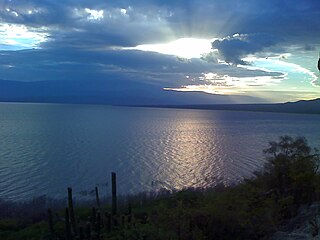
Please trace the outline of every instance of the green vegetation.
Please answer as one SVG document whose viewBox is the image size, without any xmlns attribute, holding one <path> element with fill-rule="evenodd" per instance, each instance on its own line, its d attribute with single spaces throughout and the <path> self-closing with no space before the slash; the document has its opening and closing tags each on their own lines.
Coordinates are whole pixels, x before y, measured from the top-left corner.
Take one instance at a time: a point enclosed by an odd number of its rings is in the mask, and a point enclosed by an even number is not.
<svg viewBox="0 0 320 240">
<path fill-rule="evenodd" d="M 269 148 L 265 150 L 267 161 L 265 168 L 262 172 L 257 173 L 255 178 L 248 180 L 234 187 L 224 187 L 218 186 L 212 189 L 205 190 L 197 189 L 190 189 L 170 194 L 165 191 L 155 197 L 147 197 L 143 194 L 130 198 L 126 203 L 118 204 L 117 212 L 112 215 L 112 206 L 92 208 L 87 207 L 75 208 L 75 212 L 77 229 L 73 229 L 72 220 L 65 222 L 65 210 L 59 210 L 60 220 L 56 217 L 52 219 L 53 224 L 51 232 L 47 219 L 33 223 L 23 223 L 19 218 L 5 218 L 0 220 L 0 239 L 126 239 L 173 239 L 266 239 L 281 226 L 282 222 L 296 215 L 300 206 L 319 200 L 320 186 L 320 176 L 318 172 L 318 165 L 320 158 L 318 151 L 309 147 L 305 138 L 300 137 L 294 138 L 283 136 L 276 142 L 270 142 Z M 70 195 L 69 204 L 72 200 Z M 99 198 L 96 202 L 100 204 Z"/>
</svg>

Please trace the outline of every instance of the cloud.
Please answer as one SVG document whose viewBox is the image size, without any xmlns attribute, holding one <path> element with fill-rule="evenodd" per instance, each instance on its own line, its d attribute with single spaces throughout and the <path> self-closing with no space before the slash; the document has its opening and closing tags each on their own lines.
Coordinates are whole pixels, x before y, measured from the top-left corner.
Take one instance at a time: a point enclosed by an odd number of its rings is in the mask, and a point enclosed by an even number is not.
<svg viewBox="0 0 320 240">
<path fill-rule="evenodd" d="M 163 89 L 181 89 L 182 86 L 211 85 L 209 91 L 202 88 L 203 92 L 207 92 L 219 94 L 230 93 L 237 95 L 241 94 L 245 98 L 238 98 L 243 102 L 248 100 L 244 95 L 243 89 L 250 85 L 266 86 L 271 83 L 281 81 L 284 75 L 280 72 L 267 72 L 257 69 L 253 70 L 196 59 L 186 61 L 173 56 L 156 53 L 133 50 L 114 50 L 96 51 L 74 48 L 38 49 L 18 51 L 8 51 L 0 53 L 4 56 L 0 58 L 0 79 L 5 79 L 29 82 L 41 81 L 64 82 L 65 86 L 69 86 L 71 81 L 79 85 L 88 84 L 87 91 L 104 93 L 111 96 L 121 92 L 125 100 L 128 96 L 152 96 L 153 91 L 160 100 L 162 96 L 164 102 L 168 103 L 168 99 L 175 100 L 167 97 L 169 93 Z M 75 87 L 64 90 L 60 88 L 59 92 L 66 94 L 66 90 L 74 91 Z M 198 98 L 188 100 L 189 103 L 200 102 Z M 201 88 L 193 88 L 189 91 L 197 91 Z M 41 90 L 41 94 L 52 92 Z M 78 90 L 68 94 L 78 94 Z M 248 98 L 257 102 L 258 98 Z M 227 97 L 224 103 L 230 103 Z M 211 102 L 208 97 L 206 103 Z M 223 102 L 219 97 L 219 102 Z M 217 98 L 213 97 L 211 101 Z"/>
<path fill-rule="evenodd" d="M 92 50 L 73 48 L 57 48 L 53 49 L 37 49 L 18 51 L 1 51 L 0 66 L 3 66 L 0 72 L 0 78 L 7 79 L 27 81 L 42 80 L 51 80 L 104 79 L 108 80 L 106 76 L 108 72 L 108 77 L 118 75 L 122 75 L 132 76 L 132 81 L 136 81 L 149 79 L 149 84 L 154 84 L 154 81 L 168 87 L 179 86 L 182 82 L 191 81 L 186 79 L 186 75 L 193 76 L 193 79 L 197 79 L 205 73 L 213 71 L 221 75 L 228 75 L 232 77 L 240 77 L 267 76 L 274 73 L 265 72 L 261 70 L 251 70 L 238 68 L 234 66 L 223 65 L 216 63 L 208 62 L 201 59 L 192 59 L 185 62 L 174 56 L 135 50 Z M 13 67 L 3 67 L 9 65 Z"/>
<path fill-rule="evenodd" d="M 219 37 L 230 36 L 236 33 L 243 33 L 250 34 L 259 32 L 283 37 L 287 42 L 294 41 L 314 42 L 319 36 L 318 26 L 320 26 L 320 20 L 318 16 L 320 9 L 320 5 L 317 0 L 302 1 L 296 0 L 280 0 L 260 1 L 250 0 L 246 1 L 236 0 L 215 0 L 172 1 L 148 0 L 128 1 L 119 0 L 101 1 L 68 0 L 64 1 L 46 0 L 14 1 L 0 0 L 0 18 L 3 23 L 22 24 L 28 27 L 45 27 L 51 35 L 52 42 L 57 38 L 57 43 L 62 43 L 61 39 L 65 38 L 67 42 L 81 37 L 82 41 L 86 42 L 91 36 L 103 38 L 107 41 L 105 45 L 110 44 L 124 46 L 132 46 L 147 43 L 153 43 L 185 37 Z M 93 13 L 100 13 L 99 18 L 95 17 Z M 79 34 L 84 32 L 88 34 Z"/>
<path fill-rule="evenodd" d="M 156 40 L 160 41 L 170 38 L 170 30 L 166 24 L 165 18 L 169 13 L 164 10 L 148 9 L 136 3 L 132 5 L 114 1 L 110 1 L 106 2 L 102 1 L 67 1 L 63 2 L 50 0 L 39 1 L 35 0 L 25 2 L 5 1 L 0 1 L 0 18 L 3 23 L 23 25 L 29 28 L 42 28 L 45 32 L 51 36 L 50 41 L 42 45 L 42 47 L 51 47 L 68 45 L 72 42 L 76 46 L 80 47 L 87 46 L 96 47 L 119 46 L 135 46 L 141 43 L 148 43 Z"/>
<path fill-rule="evenodd" d="M 317 48 L 313 45 L 311 45 L 307 43 L 306 45 L 305 43 L 304 50 L 307 51 L 315 51 L 316 49 Z"/>
<path fill-rule="evenodd" d="M 0 78 L 23 81 L 56 80 L 71 80 L 102 81 L 110 81 L 108 88 L 118 88 L 139 83 L 139 87 L 155 85 L 158 89 L 171 88 L 199 84 L 206 84 L 209 80 L 200 77 L 213 72 L 220 78 L 234 83 L 240 79 L 249 84 L 258 77 L 273 80 L 284 75 L 281 71 L 265 71 L 261 69 L 250 70 L 222 64 L 217 59 L 222 58 L 228 62 L 237 64 L 245 62 L 241 59 L 249 54 L 257 55 L 266 50 L 276 53 L 284 53 L 284 48 L 293 45 L 298 45 L 305 51 L 315 51 L 320 37 L 320 20 L 319 16 L 320 6 L 318 0 L 301 1 L 297 0 L 274 0 L 266 1 L 246 0 L 175 0 L 111 0 L 107 1 L 97 0 L 67 0 L 63 1 L 49 0 L 32 0 L 28 1 L 0 0 L 0 19 L 2 26 L 8 26 L 12 29 L 25 29 L 21 36 L 6 34 L 10 31 L 0 27 L 0 49 L 10 50 L 25 49 L 20 51 L 0 51 Z M 127 47 L 134 47 L 142 44 L 167 42 L 183 37 L 208 38 L 220 38 L 212 44 L 216 50 L 198 59 L 183 61 L 173 56 L 139 51 L 120 50 Z"/>
<path fill-rule="evenodd" d="M 246 63 L 240 58 L 242 58 L 250 54 L 254 54 L 263 50 L 268 47 L 274 46 L 277 42 L 276 38 L 271 35 L 258 33 L 260 34 L 236 34 L 230 37 L 229 36 L 221 39 L 215 40 L 212 44 L 212 48 L 218 50 L 220 55 L 227 63 L 240 64 L 245 65 Z"/>
<path fill-rule="evenodd" d="M 108 1 L 94 0 L 90 1 L 80 0 L 67 0 L 62 2 L 54 0 L 41 0 L 19 1 L 0 0 L 0 19 L 3 24 L 8 24 L 16 28 L 24 28 L 26 32 L 32 33 L 36 36 L 40 36 L 38 41 L 17 41 L 13 37 L 1 35 L 3 49 L 24 49 L 38 47 L 45 49 L 65 48 L 110 49 L 116 47 L 134 47 L 141 44 L 166 42 L 184 37 L 210 38 L 219 36 L 220 40 L 214 43 L 215 47 L 220 50 L 220 54 L 226 61 L 234 63 L 243 63 L 240 58 L 249 53 L 256 53 L 271 45 L 280 38 L 284 44 L 298 44 L 311 46 L 315 45 L 320 37 L 320 20 L 318 16 L 320 9 L 320 4 L 315 0 L 304 1 L 292 0 L 278 0 L 262 1 L 250 0 L 246 1 L 236 0 L 186 0 L 171 1 L 167 0 L 112 0 Z M 215 57 L 206 56 L 207 60 L 216 61 Z M 234 33 L 241 33 L 235 38 Z"/>
</svg>

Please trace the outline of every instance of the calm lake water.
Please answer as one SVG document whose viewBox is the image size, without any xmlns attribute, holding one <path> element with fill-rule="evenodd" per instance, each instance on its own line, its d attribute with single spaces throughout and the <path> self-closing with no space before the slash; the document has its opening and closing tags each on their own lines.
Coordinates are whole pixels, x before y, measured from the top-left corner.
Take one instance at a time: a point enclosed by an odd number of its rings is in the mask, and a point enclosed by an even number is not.
<svg viewBox="0 0 320 240">
<path fill-rule="evenodd" d="M 196 110 L 137 108 L 79 105 L 0 103 L 0 198 L 15 200 L 22 200 L 45 194 L 55 198 L 65 197 L 67 186 L 72 186 L 78 197 L 82 196 L 86 190 L 91 190 L 98 184 L 102 195 L 110 191 L 110 171 L 117 172 L 119 193 L 135 193 L 147 190 L 156 190 L 160 188 L 179 189 L 186 187 L 208 187 L 219 183 L 230 184 L 251 176 L 253 171 L 261 169 L 264 163 L 262 150 L 267 147 L 268 141 L 275 140 L 282 134 L 306 136 L 312 146 L 320 146 L 320 115 L 310 115 Z"/>
</svg>

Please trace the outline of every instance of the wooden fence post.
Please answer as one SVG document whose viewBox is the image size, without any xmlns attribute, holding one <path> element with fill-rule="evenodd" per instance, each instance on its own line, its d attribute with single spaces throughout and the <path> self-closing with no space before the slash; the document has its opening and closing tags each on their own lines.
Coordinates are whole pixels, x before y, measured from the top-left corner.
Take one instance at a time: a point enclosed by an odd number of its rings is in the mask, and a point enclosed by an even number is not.
<svg viewBox="0 0 320 240">
<path fill-rule="evenodd" d="M 110 232 L 111 230 L 111 217 L 109 213 L 107 212 L 105 212 L 105 216 L 106 220 L 105 224 L 106 226 L 107 232 Z"/>
<path fill-rule="evenodd" d="M 68 240 L 72 240 L 72 234 L 70 224 L 69 210 L 67 207 L 65 210 L 65 223 L 66 239 Z"/>
<path fill-rule="evenodd" d="M 98 187 L 95 187 L 96 201 L 98 209 L 102 209 L 100 207 L 100 203 L 99 194 Z"/>
<path fill-rule="evenodd" d="M 112 214 L 113 216 L 117 214 L 117 196 L 116 179 L 116 173 L 114 172 L 112 172 Z"/>
<path fill-rule="evenodd" d="M 48 212 L 48 218 L 49 230 L 52 237 L 54 236 L 53 220 L 52 214 L 52 211 L 49 207 Z"/>
<path fill-rule="evenodd" d="M 86 225 L 86 236 L 88 240 L 91 240 L 91 226 L 90 222 L 87 222 Z"/>
<path fill-rule="evenodd" d="M 79 230 L 79 240 L 85 240 L 84 230 L 83 227 L 80 227 Z"/>
<path fill-rule="evenodd" d="M 73 231 L 76 236 L 77 234 L 77 227 L 75 215 L 74 210 L 72 194 L 72 188 L 69 187 L 68 190 L 68 205 L 70 214 L 70 218 Z"/>
</svg>

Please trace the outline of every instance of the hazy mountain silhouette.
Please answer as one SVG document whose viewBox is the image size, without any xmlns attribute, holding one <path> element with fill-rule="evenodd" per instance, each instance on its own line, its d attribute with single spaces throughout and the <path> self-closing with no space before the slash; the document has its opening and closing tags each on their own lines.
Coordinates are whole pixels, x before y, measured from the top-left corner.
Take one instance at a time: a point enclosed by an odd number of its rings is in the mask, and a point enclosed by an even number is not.
<svg viewBox="0 0 320 240">
<path fill-rule="evenodd" d="M 214 104 L 206 105 L 208 104 L 200 105 L 168 105 L 156 106 L 159 107 L 177 108 L 194 109 L 203 109 L 220 110 L 243 111 L 269 112 L 292 113 L 318 114 L 320 114 L 320 98 L 312 100 L 303 100 L 295 102 L 280 103 L 270 104 Z"/>
<path fill-rule="evenodd" d="M 27 82 L 10 81 L 0 80 L 0 101 L 5 102 L 36 102 L 59 103 L 107 104 L 112 105 L 125 105 L 179 108 L 203 109 L 222 110 L 251 111 L 273 112 L 296 113 L 309 113 L 320 114 L 320 98 L 309 101 L 303 101 L 273 104 L 263 104 L 263 99 L 243 96 L 226 96 L 209 94 L 197 92 L 186 92 L 164 91 L 159 86 L 146 84 L 123 79 L 106 80 L 82 81 L 73 80 L 65 81 L 49 81 Z M 259 104 L 234 104 L 238 102 L 255 102 Z"/>
<path fill-rule="evenodd" d="M 25 102 L 41 102 L 64 103 L 78 103 L 99 104 L 122 105 L 166 105 L 173 104 L 177 105 L 192 104 L 208 104 L 213 103 L 217 104 L 226 103 L 234 103 L 238 101 L 247 103 L 252 102 L 263 102 L 262 99 L 245 96 L 227 96 L 215 95 L 197 92 L 188 92 L 164 91 L 161 86 L 138 81 L 134 82 L 130 80 L 122 79 L 107 79 L 109 80 L 80 81 L 76 80 L 58 81 L 49 81 L 27 82 L 10 81 L 0 80 L 0 101 Z"/>
</svg>

